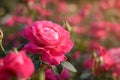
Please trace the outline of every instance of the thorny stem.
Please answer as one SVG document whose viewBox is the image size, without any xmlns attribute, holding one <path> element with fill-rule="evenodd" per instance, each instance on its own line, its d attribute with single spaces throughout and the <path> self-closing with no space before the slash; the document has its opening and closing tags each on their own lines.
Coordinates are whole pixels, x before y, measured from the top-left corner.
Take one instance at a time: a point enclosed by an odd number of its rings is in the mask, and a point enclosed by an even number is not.
<svg viewBox="0 0 120 80">
<path fill-rule="evenodd" d="M 0 27 L 0 47 L 4 54 L 7 55 L 7 53 L 6 53 L 4 48 L 3 47 L 2 43 L 3 35 L 2 29 Z"/>
<path fill-rule="evenodd" d="M 94 80 L 95 74 L 95 60 L 97 56 L 95 50 L 92 55 L 92 80 Z"/>
<path fill-rule="evenodd" d="M 92 80 L 94 80 L 95 71 L 94 62 L 94 58 L 92 61 Z"/>
<path fill-rule="evenodd" d="M 2 39 L 0 42 L 0 47 L 4 54 L 7 55 L 7 54 L 2 44 Z"/>
</svg>

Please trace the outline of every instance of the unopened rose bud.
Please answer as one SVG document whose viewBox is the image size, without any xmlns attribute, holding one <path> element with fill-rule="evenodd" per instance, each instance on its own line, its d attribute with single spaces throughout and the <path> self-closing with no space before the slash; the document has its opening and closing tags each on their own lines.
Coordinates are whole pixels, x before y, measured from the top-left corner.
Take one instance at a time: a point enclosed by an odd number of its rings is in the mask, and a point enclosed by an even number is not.
<svg viewBox="0 0 120 80">
<path fill-rule="evenodd" d="M 3 32 L 0 27 L 0 39 L 4 38 L 3 37 Z"/>
<path fill-rule="evenodd" d="M 66 20 L 64 23 L 64 26 L 69 32 L 72 31 L 72 27 L 70 25 Z"/>
</svg>

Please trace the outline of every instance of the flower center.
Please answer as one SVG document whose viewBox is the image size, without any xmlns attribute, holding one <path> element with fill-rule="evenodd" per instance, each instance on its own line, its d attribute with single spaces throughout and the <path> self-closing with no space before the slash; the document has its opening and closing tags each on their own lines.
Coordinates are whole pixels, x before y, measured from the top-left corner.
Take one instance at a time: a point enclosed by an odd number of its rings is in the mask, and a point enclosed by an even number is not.
<svg viewBox="0 0 120 80">
<path fill-rule="evenodd" d="M 57 32 L 54 30 L 50 28 L 46 27 L 44 27 L 42 31 L 42 36 L 43 38 L 51 41 L 55 41 L 59 39 L 59 35 L 58 32 Z"/>
</svg>

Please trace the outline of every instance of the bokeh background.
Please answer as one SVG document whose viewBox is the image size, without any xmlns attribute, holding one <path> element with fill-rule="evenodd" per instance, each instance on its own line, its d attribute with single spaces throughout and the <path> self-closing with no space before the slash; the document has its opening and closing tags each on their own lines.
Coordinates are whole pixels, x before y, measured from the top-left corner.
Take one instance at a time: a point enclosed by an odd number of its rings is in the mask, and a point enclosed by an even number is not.
<svg viewBox="0 0 120 80">
<path fill-rule="evenodd" d="M 112 48 L 119 48 L 120 46 L 120 0 L 0 0 L 0 28 L 2 29 L 4 34 L 3 45 L 5 47 L 6 51 L 9 51 L 15 47 L 19 49 L 18 50 L 22 49 L 22 48 L 27 41 L 23 36 L 22 31 L 26 26 L 31 24 L 36 21 L 41 20 L 49 20 L 61 25 L 67 30 L 71 33 L 71 38 L 74 42 L 74 46 L 70 53 L 67 54 L 68 60 L 69 61 L 74 65 L 78 72 L 76 73 L 69 72 L 70 78 L 70 80 L 119 80 L 120 69 L 118 69 L 118 72 L 114 72 L 114 67 L 108 70 L 101 70 L 95 69 L 95 71 L 93 74 L 92 62 L 91 57 L 98 60 L 99 54 L 103 53 L 103 48 L 107 49 L 106 50 L 106 51 Z M 96 53 L 95 54 L 92 52 L 96 51 Z M 120 53 L 120 51 L 117 51 L 117 53 Z M 97 57 L 96 56 L 97 53 Z"/>
</svg>

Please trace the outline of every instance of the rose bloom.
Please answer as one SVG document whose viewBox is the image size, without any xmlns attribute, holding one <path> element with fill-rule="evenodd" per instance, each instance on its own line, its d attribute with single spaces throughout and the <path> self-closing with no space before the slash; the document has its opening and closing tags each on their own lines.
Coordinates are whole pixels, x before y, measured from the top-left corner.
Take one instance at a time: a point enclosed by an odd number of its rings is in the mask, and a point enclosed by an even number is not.
<svg viewBox="0 0 120 80">
<path fill-rule="evenodd" d="M 120 48 L 112 48 L 109 50 L 108 51 L 110 55 L 113 60 L 114 64 L 120 64 Z"/>
<path fill-rule="evenodd" d="M 62 71 L 61 75 L 57 75 L 54 73 L 53 73 L 51 69 L 48 69 L 45 73 L 45 80 L 69 80 L 70 78 L 70 76 L 67 69 L 64 68 L 63 73 Z"/>
<path fill-rule="evenodd" d="M 15 22 L 15 19 L 14 18 L 16 17 L 12 16 L 10 17 L 5 21 L 5 25 L 8 27 L 10 27 L 14 26 Z"/>
<path fill-rule="evenodd" d="M 93 52 L 95 51 L 98 57 L 99 56 L 104 55 L 107 51 L 104 46 L 100 45 L 99 43 L 95 41 L 91 41 L 89 44 L 89 49 L 92 53 Z"/>
<path fill-rule="evenodd" d="M 83 6 L 82 10 L 80 10 L 79 15 L 83 18 L 85 18 L 91 13 L 92 9 L 92 5 L 90 4 L 85 4 L 87 5 Z"/>
<path fill-rule="evenodd" d="M 89 35 L 97 39 L 103 40 L 107 38 L 108 36 L 107 28 L 108 29 L 109 29 L 108 24 L 105 22 L 98 21 L 96 22 L 92 22 L 91 27 L 88 33 L 88 35 Z"/>
<path fill-rule="evenodd" d="M 89 48 L 92 54 L 95 51 L 96 57 L 94 58 L 94 61 L 93 60 L 92 56 L 90 56 L 85 60 L 84 65 L 85 68 L 92 69 L 93 62 L 94 62 L 94 67 L 98 66 L 96 64 L 99 64 L 101 62 L 101 64 L 99 65 L 99 68 L 100 70 L 104 70 L 109 67 L 108 64 L 106 64 L 103 62 L 100 61 L 100 59 L 102 57 L 102 59 L 103 59 L 103 57 L 106 58 L 106 61 L 107 61 L 107 59 L 109 59 L 108 62 L 111 59 L 107 58 L 107 56 L 104 55 L 107 53 L 107 51 L 106 48 L 95 41 L 90 42 L 90 44 L 89 44 Z M 97 71 L 98 74 L 99 72 Z M 103 60 L 104 61 L 104 60 Z"/>
<path fill-rule="evenodd" d="M 101 56 L 103 60 L 102 59 L 102 63 L 107 70 L 112 67 L 114 67 L 119 64 L 120 64 L 120 48 L 112 48 L 106 52 L 107 53 Z"/>
<path fill-rule="evenodd" d="M 77 52 L 74 52 L 71 56 L 73 60 L 79 60 L 81 56 L 81 53 L 79 51 L 75 51 Z"/>
<path fill-rule="evenodd" d="M 115 4 L 116 0 L 101 0 L 99 4 L 99 8 L 102 10 L 105 10 L 114 8 L 116 5 Z M 118 1 L 117 0 L 117 2 L 118 2 Z"/>
<path fill-rule="evenodd" d="M 18 80 L 23 80 L 24 78 L 24 80 L 31 76 L 34 71 L 34 66 L 30 58 L 26 56 L 26 55 L 24 51 L 19 51 L 21 52 L 16 53 L 12 51 L 2 60 L 0 60 L 0 80 L 13 80 L 11 79 L 16 78 Z"/>
<path fill-rule="evenodd" d="M 120 33 L 119 35 L 120 29 L 120 24 L 118 23 L 113 23 L 112 25 L 111 23 L 110 29 L 111 27 L 110 31 L 119 41 L 120 39 Z"/>
<path fill-rule="evenodd" d="M 60 3 L 59 1 L 57 8 L 58 6 L 58 11 L 61 13 L 66 14 L 64 13 L 68 13 L 68 6 L 66 2 L 62 1 Z"/>
<path fill-rule="evenodd" d="M 74 15 L 67 18 L 67 20 L 68 20 L 70 24 L 74 25 L 78 25 L 83 19 L 78 15 Z"/>
<path fill-rule="evenodd" d="M 42 6 L 38 5 L 36 5 L 36 9 L 38 13 L 39 14 L 43 17 L 51 17 L 53 14 L 51 10 L 49 9 L 43 9 Z"/>
<path fill-rule="evenodd" d="M 25 45 L 24 48 L 26 50 L 29 52 L 36 53 L 41 53 L 41 56 L 42 60 L 52 65 L 56 65 L 60 64 L 61 61 L 65 61 L 66 59 L 65 54 L 69 52 L 73 46 L 74 43 L 71 41 L 69 32 L 62 28 L 63 27 L 50 21 L 38 21 L 34 23 L 30 26 L 27 26 L 24 31 L 24 34 L 25 36 L 30 42 Z"/>
<path fill-rule="evenodd" d="M 86 27 L 84 26 L 74 26 L 73 29 L 75 33 L 80 34 L 85 34 L 86 30 Z"/>
</svg>

